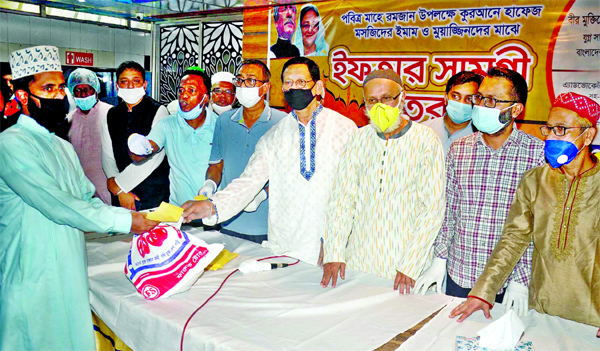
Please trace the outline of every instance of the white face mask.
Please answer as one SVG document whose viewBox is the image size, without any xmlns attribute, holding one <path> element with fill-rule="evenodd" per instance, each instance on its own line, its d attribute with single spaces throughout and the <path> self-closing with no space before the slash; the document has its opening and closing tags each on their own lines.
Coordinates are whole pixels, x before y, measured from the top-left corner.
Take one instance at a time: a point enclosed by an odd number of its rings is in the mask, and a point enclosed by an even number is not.
<svg viewBox="0 0 600 351">
<path fill-rule="evenodd" d="M 248 108 L 252 107 L 257 104 L 260 100 L 262 96 L 259 96 L 259 91 L 260 87 L 247 88 L 245 87 L 236 87 L 236 97 L 242 106 Z"/>
<path fill-rule="evenodd" d="M 139 88 L 128 89 L 120 88 L 118 90 L 118 96 L 123 99 L 126 103 L 131 104 L 137 103 L 146 93 L 144 88 L 143 87 L 139 87 Z"/>
<path fill-rule="evenodd" d="M 223 113 L 232 109 L 232 105 L 222 106 L 220 106 L 216 104 L 211 102 L 211 106 L 213 111 L 219 115 L 220 115 Z"/>
</svg>

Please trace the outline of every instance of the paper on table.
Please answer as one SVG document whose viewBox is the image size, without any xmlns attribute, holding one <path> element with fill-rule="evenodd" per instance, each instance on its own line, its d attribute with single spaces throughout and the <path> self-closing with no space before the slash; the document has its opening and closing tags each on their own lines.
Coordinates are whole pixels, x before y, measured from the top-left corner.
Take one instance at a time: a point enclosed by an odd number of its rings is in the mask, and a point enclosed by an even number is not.
<svg viewBox="0 0 600 351">
<path fill-rule="evenodd" d="M 182 208 L 168 203 L 162 202 L 156 211 L 149 212 L 146 219 L 162 222 L 178 222 L 184 210 Z"/>
<path fill-rule="evenodd" d="M 231 252 L 225 249 L 223 249 L 219 255 L 207 266 L 206 270 L 217 270 L 223 268 L 224 265 L 235 258 L 239 256 L 237 255 L 239 254 Z"/>
<path fill-rule="evenodd" d="M 479 343 L 480 347 L 496 350 L 513 350 L 519 341 L 525 329 L 525 327 L 522 321 L 512 309 L 509 309 L 502 317 L 477 332 L 480 337 Z"/>
</svg>

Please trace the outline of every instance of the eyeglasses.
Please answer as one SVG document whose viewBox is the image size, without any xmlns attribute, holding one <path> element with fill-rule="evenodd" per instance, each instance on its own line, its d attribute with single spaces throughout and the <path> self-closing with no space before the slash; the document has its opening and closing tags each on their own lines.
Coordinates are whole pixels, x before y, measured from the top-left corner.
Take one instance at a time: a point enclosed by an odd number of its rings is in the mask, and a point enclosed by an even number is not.
<svg viewBox="0 0 600 351">
<path fill-rule="evenodd" d="M 379 102 L 385 104 L 397 99 L 401 94 L 400 92 L 399 94 L 394 97 L 386 96 L 383 97 L 379 99 L 375 98 L 370 98 L 366 100 L 367 104 L 372 105 L 373 105 Z"/>
<path fill-rule="evenodd" d="M 235 93 L 235 91 L 228 90 L 224 90 L 219 88 L 216 88 L 211 91 L 211 92 L 218 95 L 223 95 L 221 94 L 230 95 L 234 95 Z"/>
<path fill-rule="evenodd" d="M 515 103 L 519 101 L 509 100 L 501 100 L 490 97 L 484 97 L 480 94 L 475 94 L 473 95 L 472 95 L 470 100 L 474 105 L 478 105 L 483 101 L 484 106 L 490 108 L 495 108 L 497 103 L 507 103 L 511 102 Z"/>
<path fill-rule="evenodd" d="M 586 129 L 590 127 L 573 127 L 555 126 L 551 127 L 546 125 L 540 127 L 541 134 L 544 136 L 548 136 L 552 130 L 555 136 L 564 136 L 569 129 Z"/>
<path fill-rule="evenodd" d="M 295 81 L 293 80 L 285 80 L 283 83 L 283 89 L 286 90 L 286 91 L 291 89 L 294 85 L 298 88 L 301 89 L 305 88 L 308 82 L 312 82 L 314 80 L 306 80 L 300 79 Z"/>
<path fill-rule="evenodd" d="M 254 87 L 256 87 L 256 82 L 260 82 L 264 84 L 266 81 L 259 80 L 252 78 L 243 79 L 243 78 L 236 77 L 232 80 L 234 85 L 238 87 L 242 87 L 242 85 L 249 88 Z"/>
</svg>

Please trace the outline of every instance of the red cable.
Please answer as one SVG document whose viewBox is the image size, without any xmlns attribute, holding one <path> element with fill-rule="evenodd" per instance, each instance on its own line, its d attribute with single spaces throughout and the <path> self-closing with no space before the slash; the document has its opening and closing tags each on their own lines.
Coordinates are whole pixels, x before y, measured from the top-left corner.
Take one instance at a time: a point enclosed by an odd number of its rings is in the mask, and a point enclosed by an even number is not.
<svg viewBox="0 0 600 351">
<path fill-rule="evenodd" d="M 235 273 L 239 271 L 239 269 L 236 269 L 230 273 L 223 281 L 215 292 L 199 307 L 193 312 L 187 320 L 184 326 L 182 333 L 180 346 L 180 350 L 183 351 L 184 334 L 189 323 L 195 314 L 209 302 L 221 289 L 227 280 Z M 261 261 L 269 259 L 278 258 L 291 258 L 288 256 L 282 255 L 280 256 L 272 256 L 259 259 L 256 261 Z M 297 261 L 288 265 L 288 267 L 295 265 L 301 260 L 297 260 Z"/>
</svg>

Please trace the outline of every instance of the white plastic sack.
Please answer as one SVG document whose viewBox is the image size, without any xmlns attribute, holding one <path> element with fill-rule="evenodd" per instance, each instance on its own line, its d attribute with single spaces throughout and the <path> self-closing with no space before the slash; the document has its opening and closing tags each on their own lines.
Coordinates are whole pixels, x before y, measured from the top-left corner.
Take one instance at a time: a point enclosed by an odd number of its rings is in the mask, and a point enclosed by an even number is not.
<svg viewBox="0 0 600 351">
<path fill-rule="evenodd" d="M 204 241 L 168 225 L 159 225 L 150 231 L 139 235 L 134 235 L 125 267 L 125 274 L 144 298 L 150 300 L 168 297 L 174 294 L 188 290 L 196 281 L 203 272 L 205 267 L 209 265 L 223 249 L 223 244 L 206 244 Z"/>
</svg>

